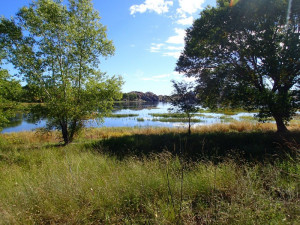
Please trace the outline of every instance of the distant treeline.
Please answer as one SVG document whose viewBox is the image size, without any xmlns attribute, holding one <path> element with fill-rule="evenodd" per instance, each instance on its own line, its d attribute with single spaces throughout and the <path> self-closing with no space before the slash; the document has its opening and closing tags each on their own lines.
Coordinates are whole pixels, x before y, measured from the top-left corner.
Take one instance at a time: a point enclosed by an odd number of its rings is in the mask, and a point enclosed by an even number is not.
<svg viewBox="0 0 300 225">
<path fill-rule="evenodd" d="M 135 91 L 134 91 L 127 93 L 123 93 L 123 96 L 122 100 L 125 101 L 141 101 L 152 102 L 156 102 L 160 101 L 165 102 L 169 101 L 170 97 L 165 95 L 157 95 L 151 92 L 146 92 L 146 93 Z"/>
</svg>

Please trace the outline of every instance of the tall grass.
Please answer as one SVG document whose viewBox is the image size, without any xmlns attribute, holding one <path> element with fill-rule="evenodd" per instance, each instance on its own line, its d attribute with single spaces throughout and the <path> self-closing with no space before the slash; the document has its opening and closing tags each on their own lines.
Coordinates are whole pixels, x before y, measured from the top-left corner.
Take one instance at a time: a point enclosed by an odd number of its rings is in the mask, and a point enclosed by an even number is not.
<svg viewBox="0 0 300 225">
<path fill-rule="evenodd" d="M 59 132 L 26 132 L 0 135 L 0 224 L 296 224 L 300 220 L 299 197 L 300 162 L 299 161 L 300 141 L 299 125 L 295 124 L 289 127 L 291 133 L 286 137 L 278 136 L 275 132 L 276 128 L 274 124 L 232 123 L 234 124 L 221 124 L 194 128 L 192 136 L 186 137 L 186 129 L 158 128 L 86 128 L 77 138 L 75 143 L 68 146 L 59 146 Z"/>
<path fill-rule="evenodd" d="M 65 147 L 53 147 L 5 152 L 1 152 L 0 171 L 0 224 L 173 224 L 177 223 L 186 224 L 295 224 L 299 219 L 299 164 L 292 160 L 283 162 L 277 161 L 272 164 L 256 163 L 248 163 L 228 158 L 221 163 L 215 164 L 209 161 L 191 162 L 184 162 L 184 181 L 180 179 L 181 160 L 167 152 L 152 155 L 146 158 L 129 157 L 120 161 L 114 157 L 98 153 L 91 149 L 87 149 L 82 145 L 78 144 Z M 178 214 L 180 208 L 180 217 Z"/>
</svg>

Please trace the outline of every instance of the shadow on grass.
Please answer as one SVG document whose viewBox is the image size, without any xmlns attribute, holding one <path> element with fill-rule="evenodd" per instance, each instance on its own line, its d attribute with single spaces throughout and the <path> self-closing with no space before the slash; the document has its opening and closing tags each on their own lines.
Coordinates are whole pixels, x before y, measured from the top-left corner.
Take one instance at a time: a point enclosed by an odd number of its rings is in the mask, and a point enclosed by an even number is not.
<svg viewBox="0 0 300 225">
<path fill-rule="evenodd" d="M 86 147 L 115 156 L 121 159 L 128 156 L 138 156 L 136 157 L 148 156 L 154 153 L 160 153 L 164 151 L 168 151 L 175 155 L 182 155 L 186 158 L 194 161 L 204 159 L 215 160 L 219 161 L 226 157 L 236 157 L 250 161 L 255 160 L 263 161 L 267 159 L 284 158 L 288 154 L 292 156 L 296 154 L 294 150 L 290 148 L 289 143 L 299 144 L 300 142 L 294 140 L 300 140 L 300 132 L 291 132 L 285 135 L 280 135 L 274 132 L 261 132 L 243 133 L 231 132 L 225 133 L 217 132 L 215 133 L 197 133 L 190 135 L 170 133 L 166 134 L 144 135 L 139 134 L 120 137 L 114 137 L 98 141 L 86 145 Z"/>
</svg>

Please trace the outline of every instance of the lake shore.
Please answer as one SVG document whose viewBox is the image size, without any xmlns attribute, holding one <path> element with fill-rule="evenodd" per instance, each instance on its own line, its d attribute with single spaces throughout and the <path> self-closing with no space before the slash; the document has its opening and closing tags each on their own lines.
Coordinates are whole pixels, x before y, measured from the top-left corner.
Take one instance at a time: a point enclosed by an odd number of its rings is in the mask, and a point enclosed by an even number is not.
<svg viewBox="0 0 300 225">
<path fill-rule="evenodd" d="M 0 216 L 0 224 L 116 224 L 120 223 L 143 224 L 244 224 L 254 223 L 259 224 L 293 224 L 299 221 L 299 152 L 300 128 L 296 125 L 288 128 L 292 131 L 287 136 L 277 135 L 274 124 L 233 123 L 212 125 L 193 129 L 191 136 L 186 135 L 187 130 L 182 128 L 87 128 L 76 138 L 75 143 L 65 146 L 60 145 L 58 132 L 23 132 L 0 135 Z"/>
</svg>

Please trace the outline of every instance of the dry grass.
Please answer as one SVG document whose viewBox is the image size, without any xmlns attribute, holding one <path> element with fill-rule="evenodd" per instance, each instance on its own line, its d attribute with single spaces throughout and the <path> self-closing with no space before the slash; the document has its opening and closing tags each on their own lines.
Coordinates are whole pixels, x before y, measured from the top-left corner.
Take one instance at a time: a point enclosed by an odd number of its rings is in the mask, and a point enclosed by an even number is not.
<svg viewBox="0 0 300 225">
<path fill-rule="evenodd" d="M 181 133 L 186 133 L 187 129 L 178 127 L 179 128 L 155 127 L 123 127 L 106 127 L 102 128 L 84 128 L 78 136 L 77 140 L 83 141 L 84 140 L 91 140 L 106 139 L 112 137 L 120 137 L 128 135 L 141 134 L 147 135 L 154 134 Z M 192 133 L 201 133 L 224 132 L 258 132 L 276 131 L 276 125 L 273 123 L 261 123 L 239 122 L 233 122 L 235 123 L 225 124 L 221 123 L 217 124 L 198 126 L 192 128 Z M 45 144 L 56 143 L 60 143 L 60 132 L 56 131 L 49 132 L 45 132 L 42 130 L 34 131 L 4 134 L 0 134 L 3 139 L 12 144 L 32 145 Z M 300 124 L 293 121 L 287 128 L 292 131 L 300 130 Z"/>
</svg>

